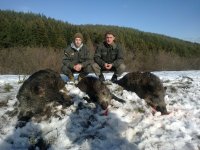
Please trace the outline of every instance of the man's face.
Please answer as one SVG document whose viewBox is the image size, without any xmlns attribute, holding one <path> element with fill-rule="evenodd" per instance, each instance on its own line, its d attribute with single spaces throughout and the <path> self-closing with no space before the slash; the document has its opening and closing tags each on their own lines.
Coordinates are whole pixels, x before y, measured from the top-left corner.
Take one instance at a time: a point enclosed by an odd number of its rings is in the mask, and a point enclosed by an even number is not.
<svg viewBox="0 0 200 150">
<path fill-rule="evenodd" d="M 74 40 L 75 45 L 77 48 L 81 46 L 80 45 L 82 44 L 82 42 L 81 38 L 75 38 L 75 42 Z"/>
<path fill-rule="evenodd" d="M 106 37 L 106 43 L 110 45 L 111 44 L 114 42 L 115 38 L 112 34 L 107 34 Z"/>
</svg>

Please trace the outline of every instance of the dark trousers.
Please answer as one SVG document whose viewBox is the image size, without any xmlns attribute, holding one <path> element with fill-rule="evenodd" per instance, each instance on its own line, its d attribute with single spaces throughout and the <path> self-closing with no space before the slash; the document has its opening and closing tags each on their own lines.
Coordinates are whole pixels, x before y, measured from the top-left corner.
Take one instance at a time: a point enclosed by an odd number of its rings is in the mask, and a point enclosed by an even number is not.
<svg viewBox="0 0 200 150">
<path fill-rule="evenodd" d="M 108 70 L 111 71 L 113 71 L 115 75 L 119 76 L 124 72 L 126 67 L 125 64 L 121 64 L 117 67 L 114 67 L 114 65 L 111 69 L 111 70 Z M 108 71 L 104 68 L 101 68 L 97 63 L 94 63 L 92 66 L 92 67 L 94 71 L 97 76 L 101 76 L 99 75 L 103 73 L 101 72 Z"/>
<path fill-rule="evenodd" d="M 79 76 L 83 77 L 87 75 L 88 75 L 88 74 L 93 72 L 93 70 L 91 66 L 92 65 L 87 65 L 87 66 L 82 68 L 80 72 L 79 70 L 79 72 L 73 69 L 66 67 L 68 66 L 63 65 L 61 69 L 62 73 L 69 77 L 72 76 L 73 76 L 74 73 L 79 73 Z"/>
</svg>

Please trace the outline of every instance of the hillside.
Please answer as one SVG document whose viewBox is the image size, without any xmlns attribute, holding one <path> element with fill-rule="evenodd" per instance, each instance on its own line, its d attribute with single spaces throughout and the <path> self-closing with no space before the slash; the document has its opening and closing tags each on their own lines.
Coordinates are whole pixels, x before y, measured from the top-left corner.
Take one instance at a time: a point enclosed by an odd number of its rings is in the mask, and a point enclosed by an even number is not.
<svg viewBox="0 0 200 150">
<path fill-rule="evenodd" d="M 189 42 L 174 38 L 152 33 L 143 32 L 135 29 L 115 26 L 95 25 L 73 25 L 66 22 L 59 21 L 51 18 L 47 18 L 46 16 L 38 14 L 17 12 L 11 11 L 0 11 L 0 18 L 1 22 L 0 29 L 0 48 L 26 46 L 37 47 L 41 46 L 46 47 L 63 48 L 71 42 L 74 33 L 79 31 L 83 33 L 85 42 L 89 43 L 90 41 L 95 44 L 96 44 L 102 41 L 104 32 L 108 30 L 113 30 L 117 35 L 118 41 L 128 49 L 126 50 L 132 50 L 155 51 L 161 51 L 174 52 L 182 56 L 191 56 L 196 55 L 200 56 L 200 44 L 194 43 Z"/>
<path fill-rule="evenodd" d="M 185 69 L 199 69 L 200 63 L 199 56 L 200 58 L 200 44 L 181 40 L 179 39 L 158 34 L 145 32 L 130 28 L 114 26 L 96 25 L 75 25 L 65 22 L 53 19 L 40 14 L 27 13 L 10 11 L 6 11 L 0 10 L 0 52 L 1 56 L 4 61 L 7 54 L 1 50 L 11 49 L 15 56 L 18 48 L 23 49 L 28 47 L 31 48 L 38 48 L 55 49 L 60 50 L 67 46 L 66 45 L 71 43 L 73 35 L 77 32 L 81 32 L 84 37 L 84 41 L 88 46 L 91 50 L 95 50 L 97 44 L 103 41 L 103 38 L 105 31 L 111 30 L 115 32 L 117 36 L 117 41 L 122 45 L 125 50 L 127 58 L 126 63 L 130 69 L 141 70 L 172 70 L 176 69 L 180 70 Z M 56 55 L 60 56 L 62 52 L 57 50 Z M 7 72 L 2 70 L 6 70 L 0 66 L 0 72 Z M 170 59 L 178 61 L 171 64 Z M 134 65 L 129 63 L 134 61 Z M 166 62 L 164 61 L 169 61 L 166 67 Z M 156 65 L 161 64 L 161 67 Z M 16 52 L 13 52 L 14 48 Z"/>
</svg>

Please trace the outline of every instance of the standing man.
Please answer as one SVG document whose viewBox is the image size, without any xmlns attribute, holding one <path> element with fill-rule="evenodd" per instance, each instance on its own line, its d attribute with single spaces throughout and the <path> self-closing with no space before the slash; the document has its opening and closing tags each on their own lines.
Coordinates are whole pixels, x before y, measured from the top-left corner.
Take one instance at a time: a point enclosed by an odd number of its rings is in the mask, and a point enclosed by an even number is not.
<svg viewBox="0 0 200 150">
<path fill-rule="evenodd" d="M 78 80 L 79 80 L 85 76 L 89 73 L 92 72 L 91 61 L 90 56 L 90 52 L 86 46 L 86 45 L 83 44 L 83 37 L 81 33 L 77 33 L 74 35 L 74 39 L 73 41 L 64 51 L 63 65 L 61 69 L 62 72 L 66 75 L 67 75 L 70 81 L 74 82 L 74 77 L 73 73 L 79 73 Z"/>
<path fill-rule="evenodd" d="M 125 70 L 124 57 L 123 50 L 119 44 L 115 43 L 115 35 L 114 33 L 109 31 L 105 33 L 105 41 L 97 47 L 94 57 L 94 59 L 95 63 L 92 66 L 95 73 L 99 78 L 101 81 L 105 81 L 105 79 L 102 72 L 105 71 L 114 71 L 114 73 L 111 79 L 112 82 L 116 81 L 118 76 L 120 76 Z"/>
</svg>

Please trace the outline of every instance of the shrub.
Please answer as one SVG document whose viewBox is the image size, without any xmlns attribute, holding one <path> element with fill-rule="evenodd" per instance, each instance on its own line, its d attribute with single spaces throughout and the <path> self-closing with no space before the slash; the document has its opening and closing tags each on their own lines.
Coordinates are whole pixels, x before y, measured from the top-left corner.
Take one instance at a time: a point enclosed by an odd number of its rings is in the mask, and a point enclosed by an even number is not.
<svg viewBox="0 0 200 150">
<path fill-rule="evenodd" d="M 13 89 L 13 86 L 8 83 L 7 82 L 4 86 L 4 91 L 6 92 L 10 92 L 11 89 Z"/>
</svg>

